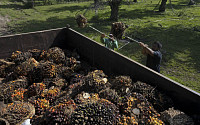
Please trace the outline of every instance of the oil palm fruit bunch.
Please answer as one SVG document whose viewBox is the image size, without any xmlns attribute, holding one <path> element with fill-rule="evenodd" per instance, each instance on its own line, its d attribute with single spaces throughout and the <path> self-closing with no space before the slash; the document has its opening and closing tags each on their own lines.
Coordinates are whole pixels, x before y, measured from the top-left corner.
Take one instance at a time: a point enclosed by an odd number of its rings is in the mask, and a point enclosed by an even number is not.
<svg viewBox="0 0 200 125">
<path fill-rule="evenodd" d="M 34 100 L 34 104 L 33 102 L 35 109 L 35 115 L 38 115 L 39 116 L 44 114 L 47 109 L 48 107 L 49 109 L 49 105 L 50 105 L 48 100 L 44 98 L 43 99 L 37 98 L 38 99 Z"/>
<path fill-rule="evenodd" d="M 85 89 L 85 77 L 83 75 L 76 73 L 78 74 L 72 74 L 70 78 L 70 83 L 69 81 L 70 85 L 65 89 L 66 91 L 68 96 L 72 98 L 73 98 L 79 93 Z"/>
<path fill-rule="evenodd" d="M 48 108 L 48 109 L 45 115 L 46 118 L 45 123 L 49 125 L 53 125 L 57 124 L 68 125 L 71 117 L 71 115 L 76 108 L 76 105 L 73 100 L 69 100 L 63 103 L 59 103 L 58 105 Z"/>
<path fill-rule="evenodd" d="M 119 121 L 117 125 L 138 125 L 138 121 L 137 123 L 135 117 L 131 116 L 127 116 L 123 115 L 123 116 L 119 118 Z"/>
<path fill-rule="evenodd" d="M 75 19 L 78 25 L 78 27 L 84 28 L 86 26 L 87 22 L 87 18 L 85 17 L 81 14 L 80 14 L 76 16 Z"/>
<path fill-rule="evenodd" d="M 65 94 L 69 97 L 67 98 L 73 98 L 79 93 L 85 89 L 83 85 L 83 83 L 79 82 L 72 84 L 67 87 L 66 91 L 67 93 Z"/>
<path fill-rule="evenodd" d="M 130 76 L 117 76 L 114 78 L 112 78 L 109 80 L 111 84 L 111 88 L 117 90 L 115 91 L 119 94 L 117 95 L 123 96 L 131 92 L 133 84 L 132 86 L 132 78 L 131 80 Z"/>
<path fill-rule="evenodd" d="M 56 66 L 58 77 L 65 78 L 63 79 L 69 80 L 69 79 L 74 72 L 70 67 L 63 65 L 58 65 Z"/>
<path fill-rule="evenodd" d="M 21 123 L 28 118 L 32 117 L 35 113 L 35 110 L 33 105 L 29 103 L 26 102 L 16 101 L 15 102 L 7 104 L 6 110 L 4 114 L 1 116 L 0 117 L 5 119 L 12 125 L 20 124 Z"/>
<path fill-rule="evenodd" d="M 28 86 L 28 82 L 27 77 L 21 76 L 19 77 L 15 80 L 7 82 L 6 84 L 11 85 L 12 85 L 14 89 L 23 88 L 27 88 Z"/>
<path fill-rule="evenodd" d="M 11 62 L 5 59 L 0 59 L 0 77 L 3 78 L 4 78 L 13 71 L 15 67 L 15 63 L 13 62 Z"/>
<path fill-rule="evenodd" d="M 172 125 L 194 125 L 194 123 L 193 119 L 183 112 L 177 109 L 174 109 L 173 107 L 171 108 L 170 108 L 162 112 L 161 113 L 161 117 L 163 121 L 167 124 Z"/>
<path fill-rule="evenodd" d="M 93 71 L 88 73 L 88 74 L 85 79 L 85 82 L 86 88 L 92 92 L 93 92 L 97 93 L 103 89 L 108 88 L 106 87 L 110 87 L 110 83 L 108 82 L 107 77 L 103 72 L 102 70 L 95 70 Z"/>
<path fill-rule="evenodd" d="M 133 91 L 136 92 L 140 93 L 141 94 L 146 98 L 147 98 L 150 103 L 151 101 L 151 103 L 154 107 L 155 108 L 159 111 L 163 111 L 169 108 L 169 107 L 173 107 L 173 102 L 164 92 L 160 91 L 159 92 L 156 88 L 155 90 L 156 87 L 154 87 L 146 83 L 145 83 L 138 81 L 137 82 L 133 84 Z"/>
<path fill-rule="evenodd" d="M 32 54 L 30 52 L 26 52 L 16 51 L 12 53 L 11 58 L 10 56 L 11 61 L 13 61 L 17 64 L 19 64 L 27 60 L 32 57 Z"/>
<path fill-rule="evenodd" d="M 11 69 L 9 66 L 5 65 L 0 65 L 0 77 L 2 78 L 6 77 L 6 75 L 10 72 L 12 72 L 7 70 L 7 69 Z"/>
<path fill-rule="evenodd" d="M 29 71 L 29 72 L 27 76 L 28 80 L 30 84 L 42 82 L 43 78 L 44 80 L 43 75 L 41 69 L 40 63 L 37 67 L 33 67 L 33 69 Z"/>
<path fill-rule="evenodd" d="M 39 68 L 41 73 L 40 73 L 43 77 L 44 78 L 55 78 L 57 75 L 56 63 L 55 65 L 53 62 L 48 61 L 42 62 L 44 61 L 40 62 Z"/>
<path fill-rule="evenodd" d="M 90 101 L 91 95 L 90 94 L 83 91 L 81 93 L 76 95 L 74 99 L 75 103 L 77 104 L 81 104 L 86 103 Z"/>
<path fill-rule="evenodd" d="M 70 80 L 69 84 L 70 82 L 70 85 L 76 83 L 80 83 L 84 84 L 85 80 L 85 76 L 81 75 L 83 74 L 74 73 L 76 74 L 71 74 Z"/>
<path fill-rule="evenodd" d="M 59 104 L 60 103 L 64 103 L 68 102 L 71 98 L 67 93 L 69 92 L 66 91 L 61 91 L 59 95 L 58 94 L 57 99 L 52 103 L 54 104 L 50 104 L 54 106 Z"/>
<path fill-rule="evenodd" d="M 108 100 L 117 105 L 120 103 L 121 99 L 121 98 L 114 89 L 108 88 L 105 89 L 100 91 L 99 94 L 100 98 L 103 98 Z"/>
<path fill-rule="evenodd" d="M 15 73 L 19 76 L 27 76 L 29 72 L 33 70 L 33 68 L 38 66 L 39 64 L 34 58 L 30 58 L 28 59 L 17 66 L 16 67 L 14 70 Z"/>
<path fill-rule="evenodd" d="M 124 97 L 122 100 L 122 104 L 121 108 L 124 114 L 128 115 L 129 116 L 134 116 L 136 120 L 139 124 L 144 124 L 144 125 L 152 123 L 163 123 L 162 119 L 161 121 L 160 119 L 160 115 L 153 107 L 144 96 L 139 93 L 134 92 L 129 95 Z"/>
<path fill-rule="evenodd" d="M 47 61 L 47 60 L 50 61 L 54 62 L 54 63 L 58 64 L 62 63 L 61 64 L 66 62 L 66 60 L 64 52 L 62 51 L 63 50 L 57 47 L 53 47 L 53 48 L 48 49 L 50 50 L 44 51 L 42 52 L 40 56 L 40 58 L 41 58 Z"/>
<path fill-rule="evenodd" d="M 46 87 L 44 83 L 33 83 L 32 85 L 28 87 L 28 93 L 29 97 L 36 96 L 40 96 L 43 91 L 44 91 Z"/>
<path fill-rule="evenodd" d="M 0 85 L 0 101 L 4 101 L 2 102 L 7 103 L 12 102 L 12 97 L 11 96 L 14 92 L 15 88 L 14 85 L 5 83 L 4 83 Z"/>
<path fill-rule="evenodd" d="M 53 103 L 57 98 L 60 94 L 60 89 L 58 88 L 53 88 L 55 87 L 51 88 L 43 95 L 47 98 L 45 99 L 48 99 L 50 103 Z"/>
<path fill-rule="evenodd" d="M 5 102 L 3 103 L 13 102 L 13 99 L 11 95 L 13 95 L 17 89 L 18 90 L 20 88 L 26 88 L 28 85 L 27 79 L 22 77 L 21 76 L 21 80 L 20 78 L 14 81 L 11 81 L 4 83 L 0 85 L 0 100 L 3 101 Z"/>
<path fill-rule="evenodd" d="M 71 58 L 67 58 L 66 62 L 67 60 L 67 64 L 66 64 L 73 72 L 77 71 L 81 68 L 81 64 L 79 60 L 78 62 L 77 59 L 73 57 L 69 57 Z"/>
<path fill-rule="evenodd" d="M 101 100 L 101 99 L 96 102 L 88 103 L 84 104 L 80 104 L 75 110 L 72 115 L 70 124 L 76 125 L 80 124 L 89 125 L 99 124 L 106 125 L 104 124 L 111 125 L 116 124 L 118 121 L 118 111 L 116 106 L 107 100 Z"/>
<path fill-rule="evenodd" d="M 43 82 L 47 87 L 48 88 L 49 88 L 53 86 L 60 89 L 64 88 L 68 86 L 68 83 L 65 79 L 58 77 L 54 78 L 45 78 L 44 77 Z"/>
<path fill-rule="evenodd" d="M 74 99 L 74 101 L 76 104 L 80 104 L 83 105 L 83 104 L 96 102 L 100 99 L 98 94 L 96 93 L 89 93 L 82 91 L 81 93 L 76 95 Z"/>
<path fill-rule="evenodd" d="M 33 50 L 28 50 L 28 53 L 29 51 L 32 55 L 32 59 L 33 58 L 38 61 L 39 61 L 39 58 L 42 51 L 38 49 L 31 49 Z"/>
<path fill-rule="evenodd" d="M 128 26 L 121 22 L 114 22 L 113 24 L 112 22 L 111 28 L 111 32 L 109 33 L 113 34 L 114 37 L 118 39 L 122 39 L 122 37 L 124 34 L 125 29 L 129 28 L 128 27 Z"/>
<path fill-rule="evenodd" d="M 27 93 L 27 89 L 24 89 L 24 88 L 19 88 L 20 89 L 14 90 L 14 92 L 12 93 L 11 97 L 12 97 L 12 99 L 13 101 L 23 101 L 24 100 L 25 93 Z M 27 96 L 27 95 L 26 96 Z M 26 97 L 27 98 L 27 97 Z"/>
</svg>

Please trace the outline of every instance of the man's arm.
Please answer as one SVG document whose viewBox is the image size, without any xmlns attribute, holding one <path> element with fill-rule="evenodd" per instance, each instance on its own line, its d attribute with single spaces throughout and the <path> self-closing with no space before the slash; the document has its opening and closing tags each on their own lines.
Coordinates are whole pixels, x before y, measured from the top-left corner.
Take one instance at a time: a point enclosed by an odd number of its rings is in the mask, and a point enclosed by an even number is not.
<svg viewBox="0 0 200 125">
<path fill-rule="evenodd" d="M 115 47 L 116 48 L 118 49 L 118 44 L 117 40 L 114 41 Z"/>
<path fill-rule="evenodd" d="M 105 39 L 105 34 L 102 34 L 100 38 L 101 42 L 105 44 L 105 40 L 104 37 Z"/>
<path fill-rule="evenodd" d="M 140 42 L 139 43 L 139 44 L 142 48 L 143 49 L 142 52 L 144 54 L 148 54 L 152 56 L 154 56 L 154 51 L 146 45 L 144 43 Z"/>
</svg>

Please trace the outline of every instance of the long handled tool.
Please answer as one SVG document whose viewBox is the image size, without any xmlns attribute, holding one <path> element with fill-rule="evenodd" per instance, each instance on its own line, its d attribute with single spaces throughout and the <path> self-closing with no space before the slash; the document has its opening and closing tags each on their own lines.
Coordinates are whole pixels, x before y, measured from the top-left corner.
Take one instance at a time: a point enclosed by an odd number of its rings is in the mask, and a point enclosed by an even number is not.
<svg viewBox="0 0 200 125">
<path fill-rule="evenodd" d="M 117 50 L 119 50 L 126 46 L 127 45 L 131 42 L 133 41 L 134 42 L 138 43 L 140 42 L 127 36 L 124 37 L 128 39 L 131 41 L 127 43 L 122 46 Z"/>
<path fill-rule="evenodd" d="M 89 24 L 89 27 L 98 32 L 102 34 L 105 34 L 105 36 L 111 39 L 111 37 L 110 37 L 104 33 L 91 26 Z"/>
<path fill-rule="evenodd" d="M 124 36 L 131 41 L 135 41 L 134 42 L 138 43 L 140 42 L 127 36 Z"/>
<path fill-rule="evenodd" d="M 138 43 L 140 43 L 138 41 L 127 36 L 124 37 L 130 40 L 130 42 L 128 42 L 122 46 L 117 50 L 119 50 L 126 46 L 127 45 L 132 41 Z M 109 36 L 95 28 L 89 25 L 89 27 L 98 32 L 102 34 L 105 34 L 106 37 L 111 38 Z"/>
<path fill-rule="evenodd" d="M 122 48 L 130 43 L 131 42 L 127 42 L 127 43 L 120 47 L 118 50 L 122 49 Z"/>
<path fill-rule="evenodd" d="M 84 28 L 86 25 L 87 24 L 88 24 L 87 20 L 83 15 L 79 14 L 78 16 L 75 16 L 75 18 L 79 26 L 80 27 Z M 126 38 L 130 40 L 130 42 L 127 43 L 118 49 L 121 49 L 125 46 L 127 45 L 132 41 L 137 42 L 135 43 L 140 43 L 138 41 L 131 38 L 127 36 L 125 36 Z M 102 34 L 105 34 L 105 36 L 111 39 L 113 39 L 104 33 L 95 28 L 90 25 L 87 27 L 89 27 L 94 30 Z"/>
<path fill-rule="evenodd" d="M 124 37 L 130 40 L 130 41 L 134 41 L 134 42 L 138 43 L 140 42 L 136 40 L 127 36 Z M 89 25 L 89 27 L 93 29 L 102 34 L 106 34 L 102 32 L 93 27 Z M 106 37 L 109 37 L 110 39 L 110 37 L 106 35 Z"/>
</svg>

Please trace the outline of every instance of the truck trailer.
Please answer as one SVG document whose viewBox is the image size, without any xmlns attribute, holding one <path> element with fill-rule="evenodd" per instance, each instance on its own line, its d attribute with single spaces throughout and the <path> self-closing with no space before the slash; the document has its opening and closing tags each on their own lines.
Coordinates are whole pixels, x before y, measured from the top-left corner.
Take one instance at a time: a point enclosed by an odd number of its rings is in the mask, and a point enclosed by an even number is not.
<svg viewBox="0 0 200 125">
<path fill-rule="evenodd" d="M 47 49 L 51 47 L 58 47 L 62 49 L 67 49 L 72 50 L 76 48 L 77 51 L 80 55 L 83 60 L 87 61 L 90 65 L 102 70 L 108 75 L 114 74 L 117 75 L 126 75 L 130 76 L 133 80 L 138 81 L 138 80 L 147 83 L 151 85 L 156 86 L 156 89 L 164 91 L 173 101 L 176 107 L 190 116 L 200 119 L 200 93 L 197 92 L 159 73 L 154 71 L 147 67 L 117 52 L 107 48 L 95 41 L 68 27 L 46 30 L 34 32 L 25 33 L 13 35 L 1 36 L 0 39 L 0 57 L 1 59 L 9 57 L 13 52 L 18 50 L 22 51 L 26 51 L 30 49 L 38 49 L 42 50 Z"/>
</svg>

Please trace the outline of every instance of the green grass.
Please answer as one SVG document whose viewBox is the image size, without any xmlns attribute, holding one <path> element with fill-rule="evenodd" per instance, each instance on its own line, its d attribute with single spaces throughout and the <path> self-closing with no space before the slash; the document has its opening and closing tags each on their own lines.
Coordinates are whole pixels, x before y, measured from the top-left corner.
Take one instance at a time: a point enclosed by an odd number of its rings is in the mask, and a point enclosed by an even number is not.
<svg viewBox="0 0 200 125">
<path fill-rule="evenodd" d="M 119 20 L 129 25 L 129 27 L 126 31 L 126 35 L 139 40 L 151 46 L 152 42 L 159 41 L 164 45 L 162 50 L 163 56 L 161 71 L 162 74 L 200 93 L 200 21 L 200 15 L 199 8 L 200 10 L 199 0 L 197 5 L 191 6 L 187 6 L 188 0 L 171 1 L 173 9 L 172 11 L 171 6 L 168 2 L 166 12 L 162 13 L 155 13 L 153 11 L 159 0 L 148 0 L 128 5 L 125 1 L 121 6 L 119 12 Z M 20 2 L 10 2 L 7 0 L 2 0 L 0 6 L 0 15 L 6 16 L 7 14 L 12 21 L 8 23 L 10 29 L 13 33 L 21 33 L 55 28 L 67 26 L 65 24 L 70 24 L 72 28 L 89 37 L 99 42 L 99 37 L 101 35 L 88 27 L 83 29 L 78 28 L 74 19 L 74 15 L 77 13 L 84 13 L 87 8 L 88 8 L 92 2 L 75 3 L 44 6 L 37 6 L 33 9 L 24 9 Z M 110 6 L 105 5 L 98 11 L 98 15 L 96 17 L 94 10 L 88 10 L 85 16 L 89 19 L 89 24 L 103 32 L 109 33 L 111 25 L 114 22 L 109 20 L 110 12 Z M 141 53 L 141 48 L 135 43 L 131 43 L 122 49 L 117 51 L 136 61 L 145 65 L 145 57 Z"/>
</svg>

